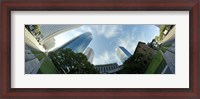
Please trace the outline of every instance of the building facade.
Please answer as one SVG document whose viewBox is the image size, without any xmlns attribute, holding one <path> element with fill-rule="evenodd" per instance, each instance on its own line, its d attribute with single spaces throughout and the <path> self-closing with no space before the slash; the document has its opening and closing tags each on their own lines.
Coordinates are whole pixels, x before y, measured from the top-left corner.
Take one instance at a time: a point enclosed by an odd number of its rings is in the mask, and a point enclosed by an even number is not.
<svg viewBox="0 0 200 99">
<path fill-rule="evenodd" d="M 46 38 L 47 39 L 57 36 L 57 35 L 66 31 L 67 31 L 78 28 L 82 25 L 68 25 L 62 24 L 64 25 L 60 24 L 62 25 L 57 24 L 53 25 L 51 24 L 47 25 L 49 24 L 45 25 L 46 24 L 42 25 L 38 25 L 40 26 L 40 32 L 41 30 L 43 37 L 42 35 L 42 40 L 43 42 Z"/>
<path fill-rule="evenodd" d="M 42 34 L 41 33 L 41 37 L 40 35 L 41 39 L 39 41 L 42 46 L 46 46 L 44 47 L 49 49 L 45 49 L 47 50 L 50 49 L 55 46 L 55 40 L 54 43 L 51 44 L 51 46 L 47 46 L 50 45 L 49 42 L 52 42 L 54 37 L 66 31 L 67 31 L 78 28 L 82 25 L 60 25 L 54 24 L 56 25 L 38 25 L 40 26 L 40 30 Z"/>
<path fill-rule="evenodd" d="M 118 71 L 122 69 L 122 68 L 121 64 L 119 67 L 117 63 L 111 63 L 109 64 L 95 65 L 95 69 L 99 71 L 101 75 L 102 74 L 114 74 Z"/>
<path fill-rule="evenodd" d="M 87 58 L 90 63 L 94 62 L 93 61 L 94 56 L 94 52 L 92 48 L 88 47 L 84 52 L 84 56 L 85 54 Z"/>
<path fill-rule="evenodd" d="M 152 56 L 155 51 L 155 50 L 148 46 L 146 43 L 142 42 L 138 42 L 138 44 L 135 50 L 134 54 L 139 53 L 144 54 L 142 55 L 146 55 L 152 57 Z"/>
<path fill-rule="evenodd" d="M 120 47 L 116 48 L 116 53 L 118 57 L 121 61 L 122 63 L 126 60 L 131 56 L 130 52 L 128 51 L 123 47 L 119 46 Z"/>
<path fill-rule="evenodd" d="M 47 50 L 45 51 L 48 51 L 55 46 L 55 38 L 52 38 L 47 42 L 42 46 Z"/>
<path fill-rule="evenodd" d="M 62 46 L 60 48 L 53 50 L 56 51 L 57 50 L 69 48 L 72 49 L 73 52 L 77 53 L 81 52 L 82 54 L 87 47 L 91 41 L 92 39 L 92 34 L 89 32 L 85 32 L 87 33 L 84 33 L 78 36 L 66 43 Z"/>
<path fill-rule="evenodd" d="M 138 44 L 133 55 L 135 56 L 134 59 L 135 57 L 134 62 L 136 63 L 140 63 L 141 69 L 144 69 L 144 71 L 147 67 L 149 63 L 153 57 L 156 53 L 157 52 L 146 44 L 142 42 L 138 42 Z"/>
</svg>

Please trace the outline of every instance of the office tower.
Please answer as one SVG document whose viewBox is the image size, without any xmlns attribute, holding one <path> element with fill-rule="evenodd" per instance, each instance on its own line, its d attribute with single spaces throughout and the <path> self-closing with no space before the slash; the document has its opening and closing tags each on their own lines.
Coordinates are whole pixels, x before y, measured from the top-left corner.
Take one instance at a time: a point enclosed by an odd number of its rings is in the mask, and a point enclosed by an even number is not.
<svg viewBox="0 0 200 99">
<path fill-rule="evenodd" d="M 48 42 L 46 42 L 43 46 L 46 50 L 47 51 L 48 51 L 55 46 L 55 38 L 50 38 L 52 39 L 48 40 Z"/>
<path fill-rule="evenodd" d="M 52 42 L 55 36 L 56 36 L 67 31 L 77 28 L 78 28 L 82 25 L 63 25 L 65 24 L 61 25 L 56 24 L 52 25 L 51 24 L 47 25 L 40 25 L 40 29 L 41 33 L 42 33 L 40 37 L 41 37 L 40 41 L 39 41 L 41 45 L 49 49 L 45 49 L 48 50 L 55 46 L 55 39 L 54 42 Z M 49 44 L 50 41 L 52 44 Z M 47 46 L 50 45 L 52 46 Z"/>
<path fill-rule="evenodd" d="M 62 46 L 59 48 L 53 51 L 56 51 L 57 50 L 69 48 L 73 50 L 72 51 L 76 53 L 80 52 L 84 52 L 84 51 L 87 47 L 91 41 L 92 39 L 92 34 L 89 32 L 85 32 L 87 33 L 84 33 L 78 36 L 66 43 Z"/>
<path fill-rule="evenodd" d="M 121 61 L 122 63 L 126 60 L 131 56 L 130 52 L 128 52 L 124 47 L 118 46 L 120 47 L 116 48 L 116 52 L 118 57 Z"/>
<path fill-rule="evenodd" d="M 94 56 L 94 52 L 93 49 L 88 47 L 85 51 L 84 54 L 84 56 L 85 54 L 87 58 L 90 63 L 94 62 L 93 61 Z"/>
</svg>

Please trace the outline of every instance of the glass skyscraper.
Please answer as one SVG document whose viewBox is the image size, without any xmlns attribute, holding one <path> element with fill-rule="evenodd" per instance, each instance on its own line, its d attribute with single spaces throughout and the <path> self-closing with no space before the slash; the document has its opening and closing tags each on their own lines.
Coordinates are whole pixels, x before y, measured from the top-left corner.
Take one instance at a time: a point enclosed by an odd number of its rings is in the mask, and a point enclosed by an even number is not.
<svg viewBox="0 0 200 99">
<path fill-rule="evenodd" d="M 94 56 L 94 52 L 92 48 L 88 47 L 84 52 L 84 56 L 85 54 L 86 56 L 87 57 L 89 62 L 92 63 L 93 61 Z"/>
<path fill-rule="evenodd" d="M 55 45 L 55 41 L 54 37 L 60 34 L 73 29 L 79 28 L 81 25 L 76 25 L 60 24 L 61 25 L 57 24 L 52 24 L 54 25 L 50 24 L 41 24 L 40 26 L 40 30 L 42 34 L 41 35 L 40 44 L 43 45 L 46 50 L 47 51 L 54 47 Z M 49 42 L 53 42 L 51 43 L 53 44 L 49 44 Z M 53 41 L 54 38 L 54 42 L 51 41 Z M 49 46 L 50 45 L 52 46 Z"/>
<path fill-rule="evenodd" d="M 84 52 L 84 51 L 87 47 L 88 46 L 92 39 L 92 34 L 89 32 L 85 32 L 87 33 L 84 33 L 76 37 L 65 44 L 58 49 L 59 50 L 60 49 L 64 49 L 68 48 L 72 49 L 72 51 L 76 53 L 80 52 Z"/>
<path fill-rule="evenodd" d="M 131 56 L 130 52 L 128 52 L 124 47 L 118 46 L 120 47 L 116 48 L 116 52 L 118 57 L 121 61 L 122 62 L 123 62 L 129 58 Z"/>
</svg>

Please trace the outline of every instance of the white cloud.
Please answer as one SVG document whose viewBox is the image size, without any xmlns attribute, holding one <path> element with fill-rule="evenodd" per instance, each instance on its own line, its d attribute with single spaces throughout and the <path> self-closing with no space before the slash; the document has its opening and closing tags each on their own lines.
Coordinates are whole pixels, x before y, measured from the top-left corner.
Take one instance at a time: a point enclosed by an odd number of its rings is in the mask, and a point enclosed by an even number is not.
<svg viewBox="0 0 200 99">
<path fill-rule="evenodd" d="M 108 51 L 104 51 L 106 52 L 102 52 L 104 53 L 96 57 L 94 57 L 93 63 L 94 65 L 103 64 L 116 63 L 121 64 L 121 63 L 116 54 L 114 53 L 109 53 Z"/>
<path fill-rule="evenodd" d="M 133 33 L 128 32 L 130 33 L 126 33 L 128 34 L 118 39 L 117 44 L 118 45 L 123 47 L 128 50 L 132 55 L 135 50 L 136 45 L 137 46 L 138 41 L 134 31 L 130 31 Z"/>
<path fill-rule="evenodd" d="M 86 25 L 81 28 L 84 30 L 86 30 L 92 33 L 96 33 L 98 35 L 102 35 L 106 37 L 106 38 L 110 38 L 115 36 L 120 32 L 121 28 L 121 26 L 119 25 Z"/>
</svg>

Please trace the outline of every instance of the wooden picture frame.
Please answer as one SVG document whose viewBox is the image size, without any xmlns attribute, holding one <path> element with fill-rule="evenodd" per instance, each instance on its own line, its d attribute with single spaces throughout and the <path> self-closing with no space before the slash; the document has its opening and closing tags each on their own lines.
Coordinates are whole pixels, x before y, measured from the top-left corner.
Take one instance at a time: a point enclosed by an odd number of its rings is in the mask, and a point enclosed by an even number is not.
<svg viewBox="0 0 200 99">
<path fill-rule="evenodd" d="M 200 25 L 199 20 L 199 8 L 200 0 L 85 0 L 84 2 L 81 0 L 2 0 L 1 3 L 1 17 L 0 38 L 1 46 L 0 53 L 1 51 L 0 70 L 0 84 L 1 94 L 0 98 L 6 99 L 9 98 L 23 98 L 39 98 L 43 99 L 46 98 L 51 99 L 64 98 L 62 99 L 71 98 L 100 98 L 104 99 L 111 98 L 118 98 L 125 99 L 123 98 L 150 99 L 183 99 L 200 99 L 200 81 L 199 74 L 200 76 L 199 51 L 199 42 L 200 37 L 199 30 Z M 189 26 L 190 24 L 189 31 L 190 38 L 189 45 L 190 49 L 189 52 L 190 56 L 189 59 L 190 63 L 189 78 L 190 88 L 99 88 L 63 88 L 64 89 L 56 88 L 11 88 L 11 48 L 12 50 L 11 41 L 11 11 L 189 11 Z"/>
</svg>

